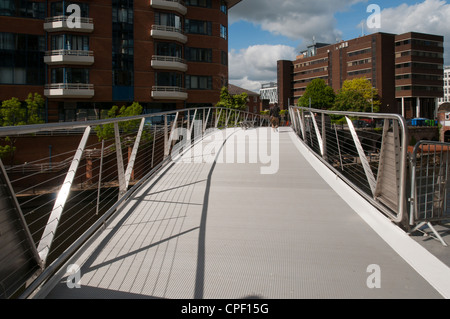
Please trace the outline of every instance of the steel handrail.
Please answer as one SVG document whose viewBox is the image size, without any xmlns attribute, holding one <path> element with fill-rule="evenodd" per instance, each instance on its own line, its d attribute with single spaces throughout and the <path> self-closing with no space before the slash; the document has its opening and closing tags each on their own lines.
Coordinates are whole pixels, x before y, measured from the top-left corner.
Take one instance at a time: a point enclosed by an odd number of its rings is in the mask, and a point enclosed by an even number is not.
<svg viewBox="0 0 450 319">
<path fill-rule="evenodd" d="M 238 125 L 238 119 L 247 119 L 250 115 L 254 118 L 260 118 L 260 115 L 241 110 L 230 109 L 219 107 L 202 107 L 200 108 L 182 109 L 134 116 L 82 122 L 60 123 L 54 123 L 0 128 L 0 136 L 31 134 L 41 132 L 68 130 L 81 128 L 86 130 L 82 140 L 86 138 L 92 127 L 110 124 L 115 124 L 115 128 L 119 123 L 136 120 L 141 120 L 141 130 L 143 129 L 142 125 L 148 119 L 164 117 L 166 122 L 162 128 L 157 125 L 151 125 L 159 128 L 159 132 L 163 131 L 164 139 L 164 153 L 167 149 L 165 140 L 172 141 L 172 131 L 177 129 L 177 123 L 182 125 L 187 123 L 191 127 L 195 124 L 190 120 L 194 121 L 198 116 L 203 117 L 204 124 L 202 125 L 204 134 L 209 134 L 208 128 L 218 128 L 219 119 L 226 119 L 226 127 L 230 118 L 230 114 L 236 114 L 235 118 L 230 125 Z M 70 257 L 78 251 L 87 240 L 91 239 L 104 224 L 117 212 L 123 207 L 123 203 L 159 170 L 162 169 L 171 162 L 172 156 L 165 156 L 162 161 L 158 163 L 148 171 L 132 185 L 107 209 L 106 213 L 102 214 L 85 232 L 73 242 L 53 261 L 47 265 L 44 259 L 42 272 L 38 277 L 30 281 L 29 285 L 19 298 L 27 298 L 45 283 L 56 272 L 63 269 L 61 266 L 68 261 Z M 72 162 L 80 162 L 81 156 L 76 155 Z M 192 140 L 193 144 L 202 142 L 198 140 Z M 180 122 L 182 115 L 179 114 L 188 115 Z M 120 173 L 116 172 L 114 176 L 119 176 L 120 183 Z M 116 135 L 116 150 L 118 145 Z M 187 148 L 182 151 L 187 152 Z"/>
<path fill-rule="evenodd" d="M 407 159 L 408 133 L 406 120 L 401 115 L 388 113 L 376 113 L 354 112 L 336 111 L 293 106 L 289 106 L 289 110 L 296 110 L 306 112 L 328 115 L 342 116 L 362 118 L 367 118 L 389 120 L 396 121 L 400 124 L 401 133 L 400 166 L 400 184 L 398 210 L 395 215 L 385 210 L 380 206 L 375 201 L 345 178 L 345 177 L 336 170 L 318 154 L 313 151 L 314 154 L 328 167 L 349 183 L 357 192 L 375 205 L 382 209 L 395 223 L 399 223 L 403 222 L 406 215 L 406 199 L 407 177 Z M 295 120 L 290 122 L 294 127 Z"/>
</svg>

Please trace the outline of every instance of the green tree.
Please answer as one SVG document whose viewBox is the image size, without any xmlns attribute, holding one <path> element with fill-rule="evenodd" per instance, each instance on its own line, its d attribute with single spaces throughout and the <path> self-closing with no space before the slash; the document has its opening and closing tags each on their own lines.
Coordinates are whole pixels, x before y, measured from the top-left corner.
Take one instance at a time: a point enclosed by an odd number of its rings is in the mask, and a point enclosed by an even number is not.
<svg viewBox="0 0 450 319">
<path fill-rule="evenodd" d="M 220 99 L 218 103 L 215 105 L 218 107 L 223 107 L 233 109 L 241 110 L 245 110 L 247 106 L 247 104 L 248 94 L 244 92 L 240 94 L 236 95 L 231 95 L 229 92 L 227 87 L 223 87 L 221 90 Z"/>
<path fill-rule="evenodd" d="M 27 105 L 27 124 L 42 124 L 45 122 L 42 118 L 43 110 L 44 110 L 45 102 L 44 98 L 39 94 L 37 93 L 33 93 L 35 94 L 30 93 L 25 101 Z"/>
<path fill-rule="evenodd" d="M 10 99 L 3 101 L 1 106 L 0 111 L 1 122 L 2 126 L 9 126 L 26 125 L 26 109 L 22 107 L 22 103 L 16 98 L 14 97 Z"/>
<path fill-rule="evenodd" d="M 139 103 L 135 102 L 129 106 L 123 106 L 119 108 L 117 105 L 114 106 L 108 111 L 107 116 L 108 119 L 112 118 L 127 117 L 141 115 L 143 108 Z M 101 140 L 106 140 L 114 137 L 114 124 L 104 124 L 106 125 L 96 126 L 95 130 L 100 141 Z M 119 123 L 119 129 L 125 134 L 130 132 L 137 128 L 140 124 L 140 120 L 133 120 L 131 121 L 125 121 Z"/>
<path fill-rule="evenodd" d="M 381 101 L 380 103 L 377 89 L 373 88 L 371 82 L 364 77 L 344 81 L 343 86 L 336 96 L 335 102 L 333 110 L 359 112 L 372 112 L 372 106 L 373 108 L 373 112 L 379 112 Z"/>
<path fill-rule="evenodd" d="M 298 106 L 305 107 L 309 107 L 311 101 L 311 107 L 318 109 L 327 109 L 333 107 L 335 99 L 335 94 L 332 88 L 326 84 L 326 82 L 322 79 L 314 79 L 308 85 L 305 92 L 298 102 Z"/>
</svg>

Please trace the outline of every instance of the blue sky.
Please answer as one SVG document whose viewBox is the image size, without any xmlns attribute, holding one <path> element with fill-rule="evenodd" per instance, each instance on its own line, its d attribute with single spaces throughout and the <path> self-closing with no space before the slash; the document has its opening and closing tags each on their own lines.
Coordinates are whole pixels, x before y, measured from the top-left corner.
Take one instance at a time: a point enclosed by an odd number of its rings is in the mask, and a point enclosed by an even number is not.
<svg viewBox="0 0 450 319">
<path fill-rule="evenodd" d="M 443 35 L 445 39 L 445 63 L 450 65 L 450 0 L 419 0 L 413 1 L 395 0 L 260 0 L 243 0 L 229 11 L 229 47 L 230 83 L 258 92 L 262 83 L 276 81 L 276 61 L 282 59 L 293 60 L 298 53 L 313 41 L 313 37 L 319 42 L 332 43 L 337 40 L 347 40 L 360 36 L 363 31 L 360 25 L 364 25 L 364 35 L 376 32 L 401 33 L 413 31 Z M 381 11 L 380 28 L 368 29 L 367 20 L 373 12 L 366 12 L 370 4 L 378 5 Z"/>
</svg>

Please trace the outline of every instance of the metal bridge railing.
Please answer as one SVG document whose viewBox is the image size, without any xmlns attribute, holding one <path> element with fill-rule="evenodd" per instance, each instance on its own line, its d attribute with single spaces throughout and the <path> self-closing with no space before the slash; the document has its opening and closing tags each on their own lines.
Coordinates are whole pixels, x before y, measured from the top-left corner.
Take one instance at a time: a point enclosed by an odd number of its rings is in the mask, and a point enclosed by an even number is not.
<svg viewBox="0 0 450 319">
<path fill-rule="evenodd" d="M 405 223 L 407 216 L 406 198 L 407 168 L 407 145 L 408 140 L 406 123 L 402 116 L 391 114 L 343 112 L 305 108 L 290 106 L 289 111 L 291 125 L 300 138 L 313 153 L 325 164 L 359 193 L 392 220 L 397 223 Z"/>
<path fill-rule="evenodd" d="M 0 297 L 6 298 L 27 297 L 50 277 L 77 249 L 112 217 L 126 200 L 145 182 L 172 160 L 172 152 L 183 152 L 211 129 L 240 126 L 249 122 L 256 126 L 268 124 L 259 115 L 237 110 L 210 107 L 180 110 L 130 117 L 81 122 L 60 123 L 0 128 L 0 138 L 6 137 L 15 142 L 14 157 L 8 155 L 0 163 L 5 189 L 0 195 L 0 216 L 9 216 L 8 212 L 16 211 L 8 221 L 0 220 Z M 28 229 L 19 237 L 13 235 L 15 227 L 24 223 Z M 62 132 L 80 130 L 80 135 L 42 134 L 46 132 Z M 28 162 L 20 161 L 20 153 L 27 153 Z M 53 143 L 51 155 L 47 153 L 49 143 Z M 20 268 L 20 273 L 16 272 L 18 264 L 26 266 Z M 27 273 L 27 283 L 23 283 L 24 273 Z M 9 203 L 10 196 L 15 200 Z M 180 128 L 185 133 L 179 134 Z M 105 137 L 100 140 L 97 135 Z M 59 145 L 55 142 L 59 137 Z"/>
<path fill-rule="evenodd" d="M 418 230 L 427 224 L 437 238 L 445 247 L 447 244 L 432 225 L 432 222 L 440 222 L 450 220 L 450 144 L 431 141 L 420 141 L 415 146 L 410 158 L 411 182 L 410 211 L 410 225 L 414 227 L 411 232 Z"/>
</svg>

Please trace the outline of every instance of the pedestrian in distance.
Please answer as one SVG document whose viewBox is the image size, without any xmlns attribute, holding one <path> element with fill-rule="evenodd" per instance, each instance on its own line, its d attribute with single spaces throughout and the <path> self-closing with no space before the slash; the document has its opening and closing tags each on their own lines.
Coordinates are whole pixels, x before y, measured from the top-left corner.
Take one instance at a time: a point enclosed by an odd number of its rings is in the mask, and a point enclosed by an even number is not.
<svg viewBox="0 0 450 319">
<path fill-rule="evenodd" d="M 280 108 L 279 108 L 277 103 L 276 102 L 270 110 L 270 118 L 272 126 L 272 128 L 274 131 L 278 131 L 278 127 L 280 122 Z"/>
</svg>

